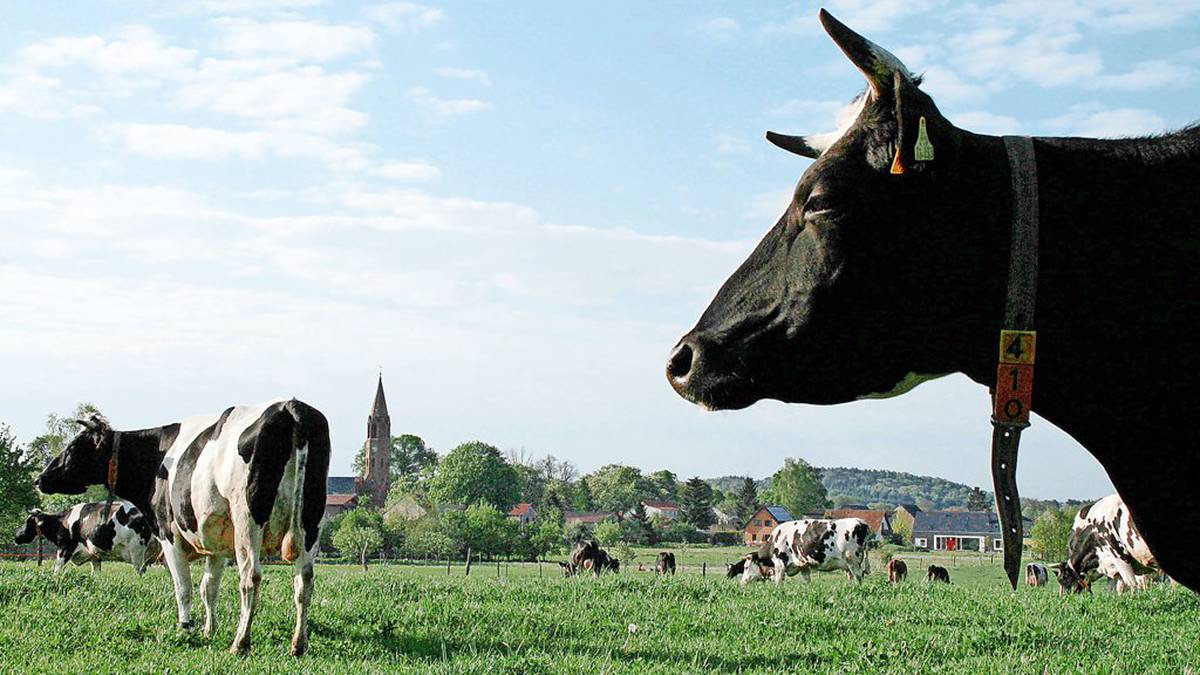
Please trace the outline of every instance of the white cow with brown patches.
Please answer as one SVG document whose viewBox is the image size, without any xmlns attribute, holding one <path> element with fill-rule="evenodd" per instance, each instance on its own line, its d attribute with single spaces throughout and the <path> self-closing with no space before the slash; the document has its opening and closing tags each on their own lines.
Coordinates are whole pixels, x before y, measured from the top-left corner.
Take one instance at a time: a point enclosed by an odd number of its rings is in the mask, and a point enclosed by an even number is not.
<svg viewBox="0 0 1200 675">
<path fill-rule="evenodd" d="M 743 586 L 751 581 L 767 579 L 763 569 L 768 558 L 776 584 L 781 584 L 784 576 L 793 576 L 799 572 L 808 581 L 812 571 L 825 571 L 844 570 L 853 581 L 861 581 L 863 575 L 869 572 L 869 561 L 867 557 L 867 541 L 870 535 L 870 527 L 864 520 L 857 518 L 837 519 L 803 519 L 782 523 L 774 528 L 767 543 L 756 553 L 750 556 L 752 564 L 744 564 L 741 580 Z"/>
</svg>

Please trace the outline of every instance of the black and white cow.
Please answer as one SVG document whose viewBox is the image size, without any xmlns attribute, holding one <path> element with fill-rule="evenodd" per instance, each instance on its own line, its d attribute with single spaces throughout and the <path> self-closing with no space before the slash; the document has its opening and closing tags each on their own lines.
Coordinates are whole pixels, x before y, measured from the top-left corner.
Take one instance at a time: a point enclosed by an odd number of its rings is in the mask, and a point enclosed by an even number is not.
<svg viewBox="0 0 1200 675">
<path fill-rule="evenodd" d="M 98 414 L 78 421 L 85 428 L 41 474 L 36 483 L 42 492 L 76 494 L 92 485 L 109 483 L 117 495 L 133 504 L 151 519 L 174 583 L 180 627 L 192 628 L 192 587 L 189 560 L 203 556 L 206 565 L 200 587 L 205 609 L 205 636 L 212 636 L 216 628 L 215 609 L 220 579 L 228 560 L 235 557 L 239 575 L 240 617 L 231 651 L 246 652 L 251 646 L 251 625 L 259 592 L 262 556 L 278 553 L 295 567 L 294 598 L 297 615 L 290 652 L 298 656 L 307 650 L 307 612 L 312 596 L 313 570 L 324 506 L 330 447 L 328 424 L 322 413 L 295 399 L 227 408 L 222 414 L 192 417 L 173 424 L 134 431 L 116 431 Z"/>
<path fill-rule="evenodd" d="M 1043 586 L 1047 583 L 1048 577 L 1048 571 L 1045 565 L 1038 563 L 1028 563 L 1026 566 L 1026 584 L 1032 587 L 1038 587 Z"/>
<path fill-rule="evenodd" d="M 117 501 L 106 507 L 106 502 L 80 503 L 60 513 L 46 513 L 34 508 L 14 538 L 16 544 L 26 544 L 41 536 L 56 546 L 55 572 L 61 571 L 69 560 L 79 566 L 90 561 L 93 573 L 100 571 L 102 559 L 122 559 L 132 564 L 140 576 L 157 551 L 157 544 L 153 538 L 149 520 L 130 503 Z"/>
<path fill-rule="evenodd" d="M 676 571 L 676 560 L 673 552 L 667 551 L 663 551 L 658 554 L 656 561 L 655 570 L 658 575 L 665 575 L 667 574 L 674 575 Z"/>
<path fill-rule="evenodd" d="M 1090 591 L 1091 582 L 1098 577 L 1116 578 L 1118 591 L 1143 589 L 1152 577 L 1160 571 L 1157 562 L 1133 522 L 1129 510 L 1119 496 L 1114 494 L 1103 498 L 1091 505 L 1083 507 L 1076 516 L 1068 542 L 1067 560 L 1054 568 L 1060 584 L 1060 593 Z"/>
<path fill-rule="evenodd" d="M 772 576 L 777 584 L 782 583 L 784 576 L 793 576 L 799 572 L 808 581 L 812 571 L 845 570 L 851 579 L 858 581 L 870 570 L 866 543 L 870 533 L 870 526 L 860 518 L 838 519 L 803 519 L 781 523 L 772 530 L 770 541 L 765 544 L 760 551 L 744 559 L 741 585 L 757 580 L 765 580 L 763 561 L 769 557 L 774 572 Z"/>
</svg>

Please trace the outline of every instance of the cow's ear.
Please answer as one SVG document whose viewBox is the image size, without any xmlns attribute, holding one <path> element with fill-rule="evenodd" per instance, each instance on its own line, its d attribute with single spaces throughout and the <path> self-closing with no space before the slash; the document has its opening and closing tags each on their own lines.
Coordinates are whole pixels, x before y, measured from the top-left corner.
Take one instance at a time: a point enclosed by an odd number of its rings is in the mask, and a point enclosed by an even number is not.
<svg viewBox="0 0 1200 675">
<path fill-rule="evenodd" d="M 893 73 L 900 73 L 909 80 L 913 79 L 905 65 L 894 55 L 855 32 L 834 17 L 822 8 L 818 14 L 822 26 L 836 44 L 863 75 L 876 98 L 882 98 L 891 90 Z"/>
</svg>

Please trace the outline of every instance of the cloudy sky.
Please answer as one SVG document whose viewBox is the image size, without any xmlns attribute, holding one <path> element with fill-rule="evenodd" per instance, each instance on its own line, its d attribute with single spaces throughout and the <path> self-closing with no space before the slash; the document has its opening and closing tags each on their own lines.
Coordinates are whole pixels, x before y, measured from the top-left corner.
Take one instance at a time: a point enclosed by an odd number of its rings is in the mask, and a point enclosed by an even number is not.
<svg viewBox="0 0 1200 675">
<path fill-rule="evenodd" d="M 0 416 L 24 440 L 39 432 L 46 414 L 93 400 L 122 428 L 148 426 L 242 402 L 297 395 L 325 411 L 333 425 L 335 473 L 345 473 L 362 438 L 377 371 L 383 367 L 395 431 L 417 433 L 442 452 L 470 438 L 570 459 L 586 470 L 614 461 L 689 475 L 769 474 L 789 455 L 816 463 L 913 471 L 988 486 L 987 392 L 960 376 L 930 383 L 901 398 L 828 408 L 762 403 L 738 413 L 705 413 L 673 395 L 662 374 L 666 353 L 779 214 L 807 162 L 762 142 L 764 129 L 803 133 L 833 129 L 835 111 L 862 87 L 861 79 L 820 31 L 814 4 L 710 3 L 326 3 L 319 0 L 209 0 L 191 4 L 117 0 L 103 4 L 20 3 L 6 9 L 0 24 Z M 1163 131 L 1200 117 L 1200 2 L 1013 0 L 991 5 L 932 0 L 844 0 L 827 5 L 834 14 L 901 56 L 956 124 L 981 132 L 1108 136 Z M 1023 445 L 1020 480 L 1027 496 L 1087 497 L 1111 490 L 1100 466 L 1066 435 L 1037 420 Z"/>
</svg>

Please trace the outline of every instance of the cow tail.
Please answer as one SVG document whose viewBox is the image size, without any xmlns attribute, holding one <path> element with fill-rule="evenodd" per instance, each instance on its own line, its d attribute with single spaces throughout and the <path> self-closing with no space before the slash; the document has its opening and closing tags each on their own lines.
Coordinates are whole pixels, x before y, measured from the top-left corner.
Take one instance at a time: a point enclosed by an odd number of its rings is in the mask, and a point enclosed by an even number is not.
<svg viewBox="0 0 1200 675">
<path fill-rule="evenodd" d="M 302 520 L 305 480 L 307 469 L 309 447 L 304 432 L 303 417 L 297 409 L 294 399 L 286 405 L 295 422 L 292 429 L 292 450 L 296 465 L 295 477 L 292 488 L 291 511 L 291 525 L 281 544 L 281 557 L 288 562 L 294 562 L 299 556 L 300 551 L 304 546 L 304 526 Z"/>
</svg>

